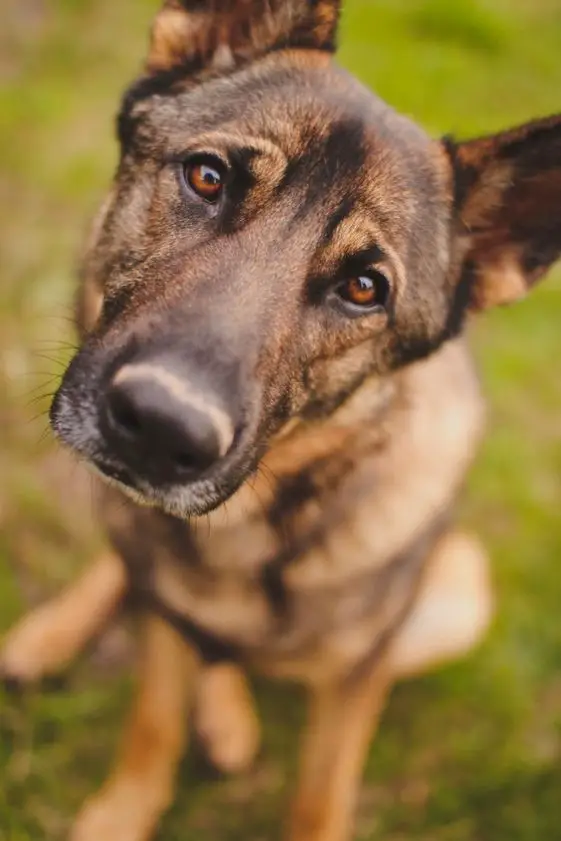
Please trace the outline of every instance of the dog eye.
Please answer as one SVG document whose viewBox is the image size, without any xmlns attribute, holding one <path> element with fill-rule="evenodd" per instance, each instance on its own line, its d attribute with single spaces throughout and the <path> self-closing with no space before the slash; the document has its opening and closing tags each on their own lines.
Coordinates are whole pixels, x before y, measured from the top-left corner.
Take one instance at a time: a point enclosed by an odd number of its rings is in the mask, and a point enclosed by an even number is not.
<svg viewBox="0 0 561 841">
<path fill-rule="evenodd" d="M 218 159 L 208 158 L 209 159 L 191 161 L 187 162 L 184 167 L 184 176 L 186 182 L 194 193 L 209 203 L 213 203 L 217 202 L 223 192 L 225 177 L 224 165 Z"/>
<path fill-rule="evenodd" d="M 380 272 L 374 272 L 369 275 L 362 275 L 345 280 L 336 287 L 335 292 L 342 301 L 355 309 L 371 310 L 386 308 L 390 291 L 389 283 L 385 275 Z"/>
</svg>

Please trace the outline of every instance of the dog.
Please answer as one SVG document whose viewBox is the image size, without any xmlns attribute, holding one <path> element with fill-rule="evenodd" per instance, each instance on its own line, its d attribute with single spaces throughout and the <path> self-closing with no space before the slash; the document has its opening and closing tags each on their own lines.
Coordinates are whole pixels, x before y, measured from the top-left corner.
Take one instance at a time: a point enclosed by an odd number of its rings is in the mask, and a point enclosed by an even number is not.
<svg viewBox="0 0 561 841">
<path fill-rule="evenodd" d="M 258 751 L 259 727 L 242 669 L 303 683 L 310 695 L 297 785 L 286 831 L 287 841 L 345 841 L 350 838 L 362 763 L 389 691 L 396 681 L 468 652 L 482 637 L 494 612 L 485 554 L 477 539 L 454 528 L 454 506 L 484 430 L 484 406 L 463 333 L 471 314 L 524 297 L 561 253 L 561 114 L 471 142 L 433 139 L 374 95 L 333 61 L 340 4 L 335 0 L 167 0 L 155 18 L 145 73 L 126 92 L 117 121 L 121 155 L 112 189 L 95 223 L 84 259 L 77 310 L 81 344 L 54 399 L 50 418 L 56 436 L 101 476 L 99 507 L 111 548 L 59 596 L 22 620 L 4 643 L 0 664 L 5 677 L 27 683 L 62 668 L 126 601 L 134 604 L 140 631 L 139 686 L 116 766 L 102 790 L 86 803 L 71 832 L 72 841 L 142 841 L 151 837 L 173 794 L 174 773 L 185 747 L 189 714 L 212 762 L 226 772 L 245 769 Z"/>
</svg>

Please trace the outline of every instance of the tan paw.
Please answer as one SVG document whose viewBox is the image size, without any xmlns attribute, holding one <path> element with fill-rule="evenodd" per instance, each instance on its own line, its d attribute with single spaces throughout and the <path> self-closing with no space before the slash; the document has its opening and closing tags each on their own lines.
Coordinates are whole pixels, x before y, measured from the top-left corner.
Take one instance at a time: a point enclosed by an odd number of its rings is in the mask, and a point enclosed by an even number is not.
<svg viewBox="0 0 561 841">
<path fill-rule="evenodd" d="M 195 714 L 195 727 L 210 761 L 220 770 L 226 773 L 238 773 L 250 767 L 258 751 L 260 743 L 260 727 L 249 689 L 242 672 L 234 666 L 227 663 L 205 669 L 198 690 Z"/>
<path fill-rule="evenodd" d="M 167 798 L 154 798 L 154 791 L 147 796 L 146 787 L 132 784 L 121 786 L 110 786 L 88 800 L 76 819 L 69 836 L 69 841 L 149 841 L 153 836 L 160 816 L 167 806 Z"/>
<path fill-rule="evenodd" d="M 0 650 L 0 676 L 9 682 L 24 684 L 35 682 L 45 676 L 54 674 L 64 669 L 94 635 L 103 627 L 119 604 L 127 586 L 124 564 L 110 552 L 100 556 L 84 570 L 82 574 L 56 597 L 31 611 L 9 632 Z"/>
<path fill-rule="evenodd" d="M 24 685 L 38 681 L 42 677 L 56 670 L 60 660 L 64 660 L 60 650 L 65 645 L 51 632 L 56 623 L 50 607 L 46 605 L 27 615 L 9 632 L 2 645 L 0 652 L 0 674 L 3 680 L 11 683 Z"/>
</svg>

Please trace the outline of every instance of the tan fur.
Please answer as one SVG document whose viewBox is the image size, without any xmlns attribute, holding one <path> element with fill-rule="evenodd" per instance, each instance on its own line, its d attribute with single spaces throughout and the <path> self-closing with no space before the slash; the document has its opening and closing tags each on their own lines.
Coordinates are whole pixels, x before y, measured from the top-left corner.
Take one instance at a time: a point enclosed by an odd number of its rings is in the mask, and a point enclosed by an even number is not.
<svg viewBox="0 0 561 841">
<path fill-rule="evenodd" d="M 453 534 L 441 541 L 428 568 L 415 610 L 394 641 L 388 658 L 373 671 L 350 682 L 320 681 L 312 695 L 309 720 L 303 743 L 299 784 L 288 835 L 289 841 L 336 841 L 346 835 L 353 810 L 356 782 L 363 756 L 392 681 L 464 652 L 480 637 L 488 621 L 490 599 L 484 554 L 472 540 Z M 198 686 L 195 725 L 216 763 L 225 770 L 238 770 L 252 760 L 258 742 L 258 726 L 242 676 L 234 666 L 219 666 L 203 670 L 196 685 L 197 661 L 182 640 L 163 622 L 147 619 L 141 639 L 139 693 L 125 736 L 118 764 L 103 789 L 86 804 L 72 831 L 71 841 L 95 841 L 103 836 L 121 841 L 145 841 L 171 798 L 173 774 L 184 744 L 188 708 L 194 687 Z M 77 586 L 66 596 L 76 612 L 84 610 L 85 599 Z M 38 614 L 30 614 L 29 624 L 38 620 Z M 44 629 L 40 619 L 36 631 Z"/>
<path fill-rule="evenodd" d="M 155 20 L 152 30 L 150 53 L 147 63 L 147 68 L 151 71 L 162 70 L 180 62 L 185 56 L 185 44 L 191 42 L 197 35 L 197 15 L 187 16 L 182 9 L 170 7 L 162 10 Z"/>
<path fill-rule="evenodd" d="M 73 827 L 70 837 L 71 841 L 99 841 L 103 839 L 114 839 L 120 841 L 146 841 L 151 837 L 158 820 L 172 799 L 175 770 L 185 746 L 189 707 L 194 697 L 195 677 L 198 667 L 197 658 L 180 637 L 166 624 L 155 618 L 148 618 L 144 620 L 140 655 L 138 691 L 114 771 L 100 792 L 87 802 Z"/>
<path fill-rule="evenodd" d="M 512 164 L 506 161 L 490 167 L 478 190 L 474 192 L 466 202 L 465 206 L 462 210 L 462 216 L 469 231 L 473 228 L 480 229 L 485 227 L 488 223 L 489 219 L 500 206 L 504 193 L 512 182 L 513 170 Z"/>
<path fill-rule="evenodd" d="M 246 679 L 239 667 L 228 663 L 203 668 L 198 684 L 195 710 L 194 727 L 204 746 L 206 754 L 214 765 L 223 772 L 234 773 L 246 770 L 254 760 L 260 743 L 260 727 L 257 715 Z"/>
<path fill-rule="evenodd" d="M 359 504 L 353 511 L 352 542 L 362 542 L 368 546 L 368 552 L 359 555 L 369 567 L 391 555 L 409 536 L 413 536 L 431 513 L 440 510 L 463 479 L 482 431 L 483 407 L 476 379 L 462 341 L 449 344 L 429 359 L 410 367 L 400 378 L 402 401 L 391 415 L 390 428 L 385 446 L 375 457 L 378 479 L 371 496 L 366 488 Z M 295 565 L 291 571 L 292 581 L 300 586 L 313 586 L 318 574 L 321 579 L 335 581 L 344 570 L 349 551 L 337 551 L 334 545 L 330 554 L 332 561 L 326 570 L 320 559 L 307 558 L 305 563 Z M 365 483 L 373 465 L 367 459 L 359 466 L 355 482 L 360 483 L 363 469 Z M 357 556 L 355 572 L 360 570 L 361 559 Z M 345 532 L 345 542 L 350 536 Z"/>
<path fill-rule="evenodd" d="M 78 326 L 84 333 L 92 330 L 100 317 L 104 299 L 103 284 L 98 274 L 94 251 L 99 242 L 114 198 L 113 193 L 109 192 L 91 223 L 87 238 L 84 247 L 81 269 L 81 281 L 78 292 L 76 311 L 76 318 Z"/>
<path fill-rule="evenodd" d="M 65 376 L 50 413 L 54 431 L 105 479 L 100 501 L 101 518 L 118 555 L 99 560 L 63 595 L 27 618 L 8 638 L 0 662 L 4 675 L 30 681 L 65 664 L 130 593 L 142 630 L 139 688 L 119 757 L 110 779 L 78 816 L 71 841 L 148 841 L 172 796 L 176 766 L 185 747 L 189 714 L 211 759 L 225 771 L 246 768 L 258 749 L 259 727 L 241 667 L 304 683 L 311 699 L 287 841 L 348 841 L 363 759 L 392 683 L 469 651 L 485 633 L 493 608 L 486 556 L 475 540 L 452 530 L 451 513 L 481 436 L 484 412 L 476 376 L 461 332 L 467 311 L 518 298 L 559 255 L 560 117 L 463 144 L 435 143 L 331 62 L 339 5 L 335 0 L 213 0 L 200 4 L 167 0 L 155 21 L 145 75 L 128 90 L 118 121 L 122 157 L 112 191 L 96 221 L 86 251 L 77 313 L 84 344 Z M 173 398 L 169 415 L 155 400 L 148 406 L 152 424 L 111 423 L 111 392 L 126 380 L 156 380 Z M 189 409 L 194 407 L 221 439 L 208 467 L 189 462 Z M 204 159 L 220 172 L 222 191 L 214 204 L 206 203 L 189 180 L 190 167 Z M 369 277 L 377 299 L 367 312 L 349 299 L 349 283 Z M 181 412 L 184 449 L 167 446 Z"/>
<path fill-rule="evenodd" d="M 0 670 L 12 678 L 25 684 L 62 670 L 103 626 L 118 607 L 125 593 L 127 585 L 125 570 L 120 559 L 112 553 L 106 553 L 88 566 L 80 577 L 72 583 L 55 598 L 28 614 L 10 632 L 3 643 Z"/>
<path fill-rule="evenodd" d="M 350 835 L 355 806 L 357 786 L 367 749 L 380 717 L 391 681 L 383 660 L 371 671 L 351 681 L 325 685 L 315 689 L 310 698 L 308 720 L 302 744 L 297 792 L 292 809 L 286 838 L 290 841 L 337 841 Z"/>
<path fill-rule="evenodd" d="M 488 260 L 480 270 L 484 275 L 473 302 L 474 306 L 479 309 L 485 309 L 510 303 L 526 296 L 528 291 L 528 286 L 520 267 L 520 249 L 513 247 L 509 249 L 500 251 L 494 261 Z"/>
<path fill-rule="evenodd" d="M 203 11 L 187 11 L 178 0 L 166 0 L 164 7 L 157 16 L 152 29 L 152 35 L 147 67 L 150 72 L 165 70 L 196 59 L 211 66 L 221 66 L 225 49 L 229 54 L 226 67 L 238 60 L 264 53 L 276 43 L 287 37 L 293 28 L 302 23 L 311 23 L 313 36 L 319 46 L 332 40 L 337 21 L 337 10 L 335 4 L 326 0 L 311 5 L 295 0 L 280 3 L 276 0 L 218 0 L 209 3 Z"/>
<path fill-rule="evenodd" d="M 414 608 L 398 634 L 392 647 L 391 658 L 392 673 L 400 679 L 423 673 L 428 669 L 468 652 L 481 640 L 487 630 L 494 612 L 493 590 L 489 575 L 487 555 L 478 541 L 473 537 L 457 532 L 453 532 L 444 536 L 430 558 Z"/>
<path fill-rule="evenodd" d="M 378 567 L 382 575 L 387 560 L 416 536 L 425 521 L 446 505 L 452 492 L 459 487 L 481 433 L 483 409 L 474 375 L 462 342 L 450 343 L 437 354 L 398 376 L 400 402 L 386 410 L 384 446 L 356 467 L 349 484 L 341 489 L 342 499 L 358 497 L 352 508 L 352 531 L 344 517 L 339 524 L 336 518 L 326 539 L 288 567 L 284 577 L 294 599 L 293 625 L 279 634 L 265 594 L 255 577 L 265 557 L 278 551 L 279 540 L 266 515 L 266 507 L 283 477 L 297 473 L 324 453 L 335 463 L 343 456 L 364 405 L 372 407 L 371 387 L 379 400 L 379 384 L 367 385 L 335 414 L 328 423 L 301 424 L 275 445 L 264 459 L 257 485 L 248 484 L 224 506 L 190 525 L 200 557 L 196 565 L 186 565 L 163 547 L 153 571 L 152 586 L 165 605 L 212 633 L 229 638 L 246 647 L 248 660 L 266 673 L 311 683 L 337 678 L 365 654 L 385 625 L 398 615 L 408 586 L 408 572 L 401 586 L 397 578 L 394 591 L 372 615 L 356 618 L 363 594 L 354 582 Z M 293 526 L 304 530 L 324 513 L 315 505 L 301 510 Z M 316 639 L 314 625 L 325 612 L 332 614 L 333 632 Z M 108 504 L 119 520 L 114 527 L 127 530 L 126 507 Z M 369 476 L 378 476 L 369 493 Z M 438 447 L 439 460 L 432 455 Z M 336 593 L 337 608 L 331 596 Z"/>
</svg>

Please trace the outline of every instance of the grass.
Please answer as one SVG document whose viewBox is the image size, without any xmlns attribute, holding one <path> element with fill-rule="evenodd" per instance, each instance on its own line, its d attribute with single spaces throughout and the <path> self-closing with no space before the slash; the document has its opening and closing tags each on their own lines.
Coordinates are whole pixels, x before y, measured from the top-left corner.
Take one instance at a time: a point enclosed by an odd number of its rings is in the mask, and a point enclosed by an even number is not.
<svg viewBox="0 0 561 841">
<path fill-rule="evenodd" d="M 554 841 L 561 838 L 558 801 L 561 788 L 561 571 L 561 381 L 557 372 L 561 343 L 561 275 L 557 271 L 524 304 L 483 317 L 473 329 L 473 342 L 490 402 L 489 435 L 467 490 L 462 519 L 481 533 L 492 553 L 500 609 L 491 634 L 480 650 L 464 662 L 396 689 L 369 759 L 359 814 L 359 838 L 374 841 Z M 89 487 L 44 436 L 45 412 L 65 352 L 60 343 L 74 341 L 69 321 L 75 259 L 85 224 L 111 176 L 116 154 L 110 128 L 118 94 L 138 68 L 155 2 L 104 0 L 6 0 L 0 46 L 1 181 L 0 186 L 0 477 L 0 629 L 7 628 L 26 606 L 49 595 L 92 555 L 100 541 L 89 513 Z M 340 59 L 388 100 L 436 133 L 477 134 L 561 109 L 561 13 L 555 0 L 348 0 Z M 73 668 L 62 688 L 31 692 L 21 699 L 0 697 L 0 838 L 4 841 L 60 840 L 81 800 L 100 782 L 107 768 L 131 690 L 119 636 L 115 632 L 96 654 Z M 260 683 L 257 691 L 266 724 L 264 756 L 255 772 L 240 780 L 210 780 L 193 755 L 184 762 L 179 797 L 161 829 L 161 841 L 233 841 L 276 837 L 292 770 L 301 706 L 297 692 Z"/>
</svg>

